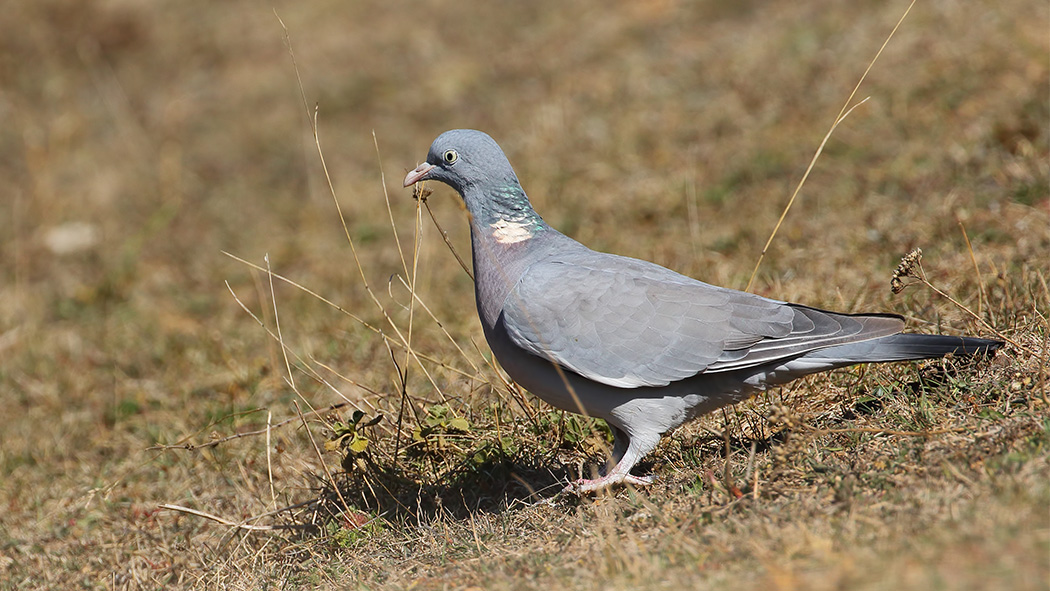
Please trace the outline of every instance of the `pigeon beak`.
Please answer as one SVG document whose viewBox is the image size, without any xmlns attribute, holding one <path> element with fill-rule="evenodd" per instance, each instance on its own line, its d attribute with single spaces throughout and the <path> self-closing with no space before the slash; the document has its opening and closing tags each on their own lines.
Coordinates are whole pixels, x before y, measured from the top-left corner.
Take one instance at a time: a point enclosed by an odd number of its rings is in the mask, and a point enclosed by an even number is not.
<svg viewBox="0 0 1050 591">
<path fill-rule="evenodd" d="M 403 186 L 406 187 L 410 186 L 423 179 L 431 170 L 435 168 L 435 165 L 424 162 L 406 175 Z"/>
</svg>

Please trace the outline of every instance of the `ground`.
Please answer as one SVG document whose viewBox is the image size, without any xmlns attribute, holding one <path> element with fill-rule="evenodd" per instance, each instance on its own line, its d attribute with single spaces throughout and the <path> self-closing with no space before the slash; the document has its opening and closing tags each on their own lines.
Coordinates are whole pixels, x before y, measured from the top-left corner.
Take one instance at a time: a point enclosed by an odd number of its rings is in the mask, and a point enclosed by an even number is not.
<svg viewBox="0 0 1050 591">
<path fill-rule="evenodd" d="M 789 589 L 1047 589 L 1050 585 L 1050 415 L 1047 396 L 1050 293 L 1050 6 L 1034 0 L 917 3 L 847 106 L 868 98 L 837 126 L 760 263 L 751 291 L 824 308 L 902 313 L 912 330 L 1008 339 L 996 357 L 855 368 L 802 380 L 676 430 L 638 470 L 657 476 L 654 486 L 579 499 L 556 491 L 600 464 L 609 436 L 603 425 L 556 411 L 500 379 L 473 310 L 472 283 L 444 241 L 469 261 L 464 213 L 452 191 L 435 185 L 422 208 L 399 183 L 441 131 L 461 126 L 486 130 L 503 146 L 537 209 L 553 225 L 595 249 L 644 258 L 715 284 L 744 289 L 773 229 L 822 140 L 908 3 L 608 2 L 179 2 L 42 0 L 9 6 L 0 25 L 0 383 L 6 417 L 0 429 L 0 589 L 106 588 L 670 589 L 723 587 Z M 901 293 L 889 289 L 900 258 L 918 247 L 922 261 Z"/>
</svg>

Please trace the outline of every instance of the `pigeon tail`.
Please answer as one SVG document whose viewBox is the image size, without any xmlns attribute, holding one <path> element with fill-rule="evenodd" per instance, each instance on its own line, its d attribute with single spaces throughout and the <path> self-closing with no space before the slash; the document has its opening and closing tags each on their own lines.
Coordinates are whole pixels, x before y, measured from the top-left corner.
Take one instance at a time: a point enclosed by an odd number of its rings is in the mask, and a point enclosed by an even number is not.
<svg viewBox="0 0 1050 591">
<path fill-rule="evenodd" d="M 836 366 L 850 365 L 860 363 L 878 363 L 939 358 L 948 355 L 984 355 L 993 353 L 1004 345 L 1002 341 L 972 337 L 950 336 L 945 335 L 901 333 L 872 340 L 830 347 L 808 353 L 799 359 L 810 361 L 821 361 Z"/>
</svg>

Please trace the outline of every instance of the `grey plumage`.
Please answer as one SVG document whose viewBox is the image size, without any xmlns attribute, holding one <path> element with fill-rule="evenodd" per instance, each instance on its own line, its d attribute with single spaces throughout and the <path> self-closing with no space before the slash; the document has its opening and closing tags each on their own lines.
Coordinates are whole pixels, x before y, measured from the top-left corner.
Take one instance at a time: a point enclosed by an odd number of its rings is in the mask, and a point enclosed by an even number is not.
<svg viewBox="0 0 1050 591">
<path fill-rule="evenodd" d="M 477 305 L 487 342 L 508 374 L 528 390 L 557 407 L 605 419 L 614 431 L 613 465 L 602 478 L 574 483 L 575 490 L 588 491 L 621 482 L 645 485 L 651 480 L 631 475 L 630 468 L 657 445 L 662 435 L 690 419 L 745 398 L 754 392 L 812 373 L 855 364 L 934 358 L 950 354 L 990 353 L 1003 344 L 999 341 L 967 337 L 903 334 L 904 319 L 890 314 L 839 314 L 706 284 L 647 261 L 593 251 L 548 226 L 533 209 L 502 149 L 487 134 L 471 130 L 453 130 L 440 135 L 432 144 L 426 162 L 405 176 L 405 187 L 425 179 L 444 182 L 460 193 L 471 216 L 471 234 Z"/>
</svg>

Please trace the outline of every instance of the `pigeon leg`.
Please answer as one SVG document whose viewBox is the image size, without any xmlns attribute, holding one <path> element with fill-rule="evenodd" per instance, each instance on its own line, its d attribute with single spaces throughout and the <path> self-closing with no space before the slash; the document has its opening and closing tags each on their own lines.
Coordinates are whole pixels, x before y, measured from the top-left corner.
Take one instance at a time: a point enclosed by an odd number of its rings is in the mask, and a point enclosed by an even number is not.
<svg viewBox="0 0 1050 591">
<path fill-rule="evenodd" d="M 652 442 L 645 438 L 636 437 L 632 438 L 619 428 L 613 427 L 614 433 L 614 446 L 610 468 L 605 471 L 605 475 L 595 479 L 580 479 L 569 484 L 563 492 L 585 493 L 600 490 L 621 483 L 637 486 L 647 486 L 652 484 L 654 480 L 652 476 L 642 477 L 631 475 L 630 471 L 639 460 L 655 448 L 660 439 L 658 435 Z"/>
</svg>

